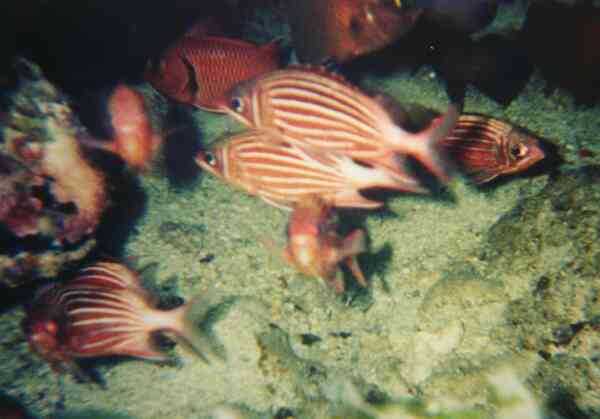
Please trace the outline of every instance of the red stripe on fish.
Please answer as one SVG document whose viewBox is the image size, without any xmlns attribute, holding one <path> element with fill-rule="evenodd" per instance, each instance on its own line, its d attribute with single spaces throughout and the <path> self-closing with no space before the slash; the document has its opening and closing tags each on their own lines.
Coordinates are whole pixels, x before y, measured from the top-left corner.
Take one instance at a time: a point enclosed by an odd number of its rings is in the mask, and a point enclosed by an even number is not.
<svg viewBox="0 0 600 419">
<path fill-rule="evenodd" d="M 228 93 L 228 102 L 224 110 L 243 123 L 256 129 L 266 130 L 279 139 L 298 146 L 317 151 L 337 152 L 354 159 L 376 166 L 384 166 L 405 176 L 406 168 L 399 166 L 397 154 L 409 155 L 417 159 L 433 173 L 442 179 L 447 179 L 443 160 L 438 153 L 437 144 L 450 133 L 458 115 L 453 106 L 442 120 L 434 121 L 428 129 L 416 134 L 409 133 L 395 124 L 387 111 L 380 103 L 340 77 L 312 67 L 295 67 L 271 72 L 239 85 Z"/>
<path fill-rule="evenodd" d="M 496 119 L 478 115 L 461 115 L 452 133 L 442 141 L 442 145 L 446 148 L 460 170 L 464 173 L 474 182 L 479 184 L 487 182 L 501 175 L 517 173 L 522 171 L 544 158 L 544 153 L 537 138 L 505 122 Z"/>
<path fill-rule="evenodd" d="M 250 131 L 234 136 L 222 143 L 216 145 L 211 151 L 200 153 L 196 160 L 200 166 L 211 173 L 276 206 L 288 208 L 307 195 L 317 195 L 332 205 L 346 207 L 375 208 L 383 203 L 368 200 L 357 193 L 361 189 L 379 187 L 397 190 L 423 192 L 422 188 L 416 180 L 408 176 L 403 177 L 396 173 L 382 168 L 359 165 L 350 158 L 332 153 L 315 153 L 296 146 L 278 141 L 268 133 L 260 131 Z"/>
<path fill-rule="evenodd" d="M 109 355 L 125 355 L 157 360 L 166 359 L 165 355 L 154 347 L 152 333 L 159 331 L 170 331 L 196 349 L 200 347 L 188 317 L 188 305 L 169 310 L 160 310 L 155 307 L 155 298 L 144 289 L 136 273 L 123 265 L 115 263 L 102 262 L 84 269 L 72 281 L 42 289 L 35 298 L 24 322 L 23 326 L 33 350 L 49 362 L 56 372 L 73 372 L 83 379 L 89 378 L 77 365 L 74 359 L 82 357 L 97 357 Z"/>
</svg>

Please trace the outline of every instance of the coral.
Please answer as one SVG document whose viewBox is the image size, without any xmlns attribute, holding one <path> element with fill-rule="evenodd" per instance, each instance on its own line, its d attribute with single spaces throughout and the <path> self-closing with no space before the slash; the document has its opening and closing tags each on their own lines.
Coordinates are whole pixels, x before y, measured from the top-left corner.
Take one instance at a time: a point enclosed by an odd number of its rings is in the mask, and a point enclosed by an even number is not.
<svg viewBox="0 0 600 419">
<path fill-rule="evenodd" d="M 7 239 L 0 256 L 1 282 L 11 286 L 18 285 L 25 275 L 31 275 L 31 279 L 41 275 L 55 274 L 66 261 L 83 257 L 93 246 L 93 234 L 108 203 L 107 188 L 104 175 L 85 158 L 79 143 L 79 137 L 88 135 L 69 105 L 65 96 L 46 80 L 39 67 L 21 58 L 16 64 L 21 78 L 18 90 L 8 98 L 10 105 L 3 122 L 2 133 L 3 141 L 0 145 L 0 194 L 2 201 L 0 212 L 0 222 L 6 231 Z"/>
</svg>

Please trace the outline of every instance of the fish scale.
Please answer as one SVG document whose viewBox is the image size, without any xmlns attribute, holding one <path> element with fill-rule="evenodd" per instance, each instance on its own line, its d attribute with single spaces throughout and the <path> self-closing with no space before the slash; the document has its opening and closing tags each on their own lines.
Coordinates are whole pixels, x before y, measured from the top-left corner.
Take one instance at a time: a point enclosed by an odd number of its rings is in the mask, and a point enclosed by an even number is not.
<svg viewBox="0 0 600 419">
<path fill-rule="evenodd" d="M 161 58 L 161 64 L 158 69 L 150 64 L 144 77 L 161 93 L 178 101 L 196 106 L 202 109 L 214 112 L 220 112 L 226 92 L 238 83 L 276 69 L 279 65 L 279 49 L 277 40 L 261 46 L 244 41 L 228 38 L 205 35 L 186 36 L 168 48 Z"/>
</svg>

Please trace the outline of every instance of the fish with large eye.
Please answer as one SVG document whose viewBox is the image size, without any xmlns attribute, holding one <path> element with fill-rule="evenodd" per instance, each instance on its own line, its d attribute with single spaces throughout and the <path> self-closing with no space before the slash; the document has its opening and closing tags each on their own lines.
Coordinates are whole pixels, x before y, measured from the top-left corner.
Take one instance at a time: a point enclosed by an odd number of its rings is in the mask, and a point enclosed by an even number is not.
<svg viewBox="0 0 600 419">
<path fill-rule="evenodd" d="M 453 132 L 441 143 L 450 155 L 457 168 L 476 184 L 482 184 L 490 181 L 500 176 L 519 173 L 527 169 L 544 158 L 545 154 L 538 138 L 508 123 L 492 118 L 479 115 L 462 114 L 459 118 Z"/>
<path fill-rule="evenodd" d="M 177 101 L 195 106 L 206 111 L 219 112 L 226 92 L 238 83 L 279 68 L 279 39 L 260 46 L 241 40 L 189 32 L 165 51 L 158 61 L 149 61 L 145 73 L 146 80 L 159 92 Z"/>
<path fill-rule="evenodd" d="M 409 156 L 417 160 L 434 175 L 443 181 L 448 180 L 443 157 L 439 152 L 438 143 L 450 133 L 458 116 L 457 108 L 450 104 L 448 111 L 419 132 L 410 132 L 397 125 L 390 113 L 389 105 L 376 96 L 369 95 L 340 76 L 315 66 L 291 66 L 285 69 L 277 70 L 239 84 L 228 92 L 227 106 L 223 110 L 243 124 L 258 130 L 269 132 L 269 137 L 318 153 L 324 152 L 337 154 L 354 160 L 372 167 L 378 167 L 393 171 L 404 178 L 410 176 L 411 170 L 400 157 Z"/>
<path fill-rule="evenodd" d="M 153 336 L 155 332 L 166 332 L 200 353 L 204 354 L 202 339 L 199 332 L 195 331 L 191 312 L 192 302 L 170 310 L 163 310 L 156 307 L 157 299 L 143 287 L 137 273 L 118 263 L 99 262 L 80 271 L 74 279 L 60 284 L 52 284 L 39 290 L 27 311 L 22 327 L 32 350 L 49 363 L 50 367 L 59 374 L 70 373 L 82 381 L 96 381 L 96 377 L 78 364 L 77 359 L 118 355 L 122 355 L 154 360 L 164 360 L 169 358 L 155 346 Z"/>
<path fill-rule="evenodd" d="M 376 208 L 382 206 L 382 202 L 374 201 L 366 198 L 359 192 L 364 189 L 374 188 L 416 192 L 425 192 L 417 180 L 380 167 L 368 167 L 357 163 L 349 158 L 332 153 L 314 153 L 281 141 L 274 135 L 264 131 L 249 130 L 235 135 L 217 143 L 209 150 L 200 152 L 196 157 L 196 162 L 201 168 L 246 192 L 259 197 L 264 201 L 277 207 L 289 209 L 308 195 L 315 195 L 328 204 L 339 207 L 366 208 Z"/>
</svg>

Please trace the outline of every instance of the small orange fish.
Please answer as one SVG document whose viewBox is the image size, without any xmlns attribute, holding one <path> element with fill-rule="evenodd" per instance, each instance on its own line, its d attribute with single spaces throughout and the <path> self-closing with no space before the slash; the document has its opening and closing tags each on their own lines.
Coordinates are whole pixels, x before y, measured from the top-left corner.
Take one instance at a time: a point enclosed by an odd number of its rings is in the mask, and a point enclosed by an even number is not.
<svg viewBox="0 0 600 419">
<path fill-rule="evenodd" d="M 329 58 L 341 63 L 384 47 L 408 32 L 415 24 L 422 12 L 422 9 L 403 7 L 400 1 L 386 0 L 286 0 L 284 12 L 288 15 L 294 48 L 301 62 L 305 63 L 320 64 Z"/>
<path fill-rule="evenodd" d="M 458 167 L 460 171 L 464 173 L 476 184 L 486 183 L 500 176 L 522 172 L 544 158 L 545 154 L 538 139 L 532 135 L 505 122 L 485 116 L 464 114 L 460 116 L 453 131 L 441 144 L 448 152 Z"/>
<path fill-rule="evenodd" d="M 166 50 L 156 67 L 149 63 L 145 75 L 146 80 L 159 92 L 177 101 L 195 106 L 204 110 L 214 112 L 223 112 L 222 107 L 225 93 L 242 81 L 250 79 L 279 68 L 279 52 L 278 39 L 260 47 L 245 41 L 221 37 L 204 35 L 194 37 L 186 36 Z"/>
<path fill-rule="evenodd" d="M 344 283 L 338 267 L 339 262 L 346 264 L 361 285 L 367 287 L 367 282 L 356 260 L 356 255 L 365 252 L 367 247 L 365 232 L 358 228 L 344 238 L 335 233 L 336 225 L 333 221 L 334 214 L 331 206 L 327 204 L 317 196 L 311 195 L 298 202 L 291 214 L 287 228 L 288 242 L 285 252 L 286 259 L 301 272 L 308 276 L 322 278 L 338 293 L 344 292 Z"/>
<path fill-rule="evenodd" d="M 370 200 L 360 195 L 359 189 L 378 188 L 418 192 L 424 192 L 415 179 L 407 176 L 403 177 L 395 172 L 379 167 L 369 167 L 357 164 L 352 159 L 333 153 L 312 153 L 299 147 L 278 141 L 266 132 L 250 130 L 236 135 L 219 143 L 210 150 L 199 153 L 196 159 L 197 164 L 207 171 L 251 194 L 256 195 L 271 205 L 288 209 L 308 195 L 317 195 L 330 204 L 339 207 L 370 208 L 380 207 L 383 203 Z"/>
<path fill-rule="evenodd" d="M 83 358 L 122 355 L 154 360 L 163 360 L 168 358 L 154 346 L 152 336 L 154 332 L 169 332 L 194 348 L 198 348 L 198 339 L 189 316 L 190 304 L 170 310 L 160 310 L 155 307 L 156 299 L 142 285 L 137 273 L 120 264 L 101 262 L 81 270 L 74 279 L 65 283 L 47 286 L 39 291 L 28 310 L 22 325 L 32 350 L 48 362 L 56 373 L 71 373 L 83 381 L 93 380 L 92 376 L 77 364 L 76 359 Z"/>
<path fill-rule="evenodd" d="M 83 145 L 92 148 L 98 148 L 116 154 L 126 162 L 128 166 L 136 170 L 141 170 L 146 168 L 162 142 L 162 138 L 153 131 L 142 95 L 134 89 L 125 85 L 119 85 L 114 90 L 109 100 L 108 109 L 115 137 L 110 141 L 101 141 L 89 137 L 80 139 Z"/>
</svg>

